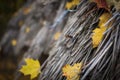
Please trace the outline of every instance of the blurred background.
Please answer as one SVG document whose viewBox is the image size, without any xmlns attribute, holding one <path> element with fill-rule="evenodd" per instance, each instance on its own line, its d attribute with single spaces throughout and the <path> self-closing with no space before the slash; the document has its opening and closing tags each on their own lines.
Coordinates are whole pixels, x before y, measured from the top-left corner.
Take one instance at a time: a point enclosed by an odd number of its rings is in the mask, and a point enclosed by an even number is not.
<svg viewBox="0 0 120 80">
<path fill-rule="evenodd" d="M 26 5 L 24 4 L 28 1 L 26 0 L 0 0 L 0 41 L 3 35 L 6 31 L 8 28 L 8 23 L 9 21 L 18 10 L 24 5 Z M 14 72 L 16 68 L 17 63 L 17 59 L 11 55 L 6 55 L 10 53 L 4 54 L 1 50 L 0 52 L 0 80 L 12 80 L 14 75 Z"/>
<path fill-rule="evenodd" d="M 0 28 L 1 26 L 0 33 L 0 40 L 2 36 L 8 24 L 7 24 L 9 20 L 13 15 L 16 11 L 17 11 L 25 4 L 27 0 L 0 0 Z"/>
</svg>

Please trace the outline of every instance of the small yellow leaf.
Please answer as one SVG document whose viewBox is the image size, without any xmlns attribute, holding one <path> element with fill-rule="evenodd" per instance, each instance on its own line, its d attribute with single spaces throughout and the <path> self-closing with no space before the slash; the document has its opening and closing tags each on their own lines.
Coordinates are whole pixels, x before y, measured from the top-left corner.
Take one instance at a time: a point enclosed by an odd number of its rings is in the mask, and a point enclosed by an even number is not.
<svg viewBox="0 0 120 80">
<path fill-rule="evenodd" d="M 26 7 L 24 8 L 23 9 L 23 14 L 26 15 L 30 13 L 31 11 L 31 7 Z"/>
<path fill-rule="evenodd" d="M 31 79 L 32 79 L 38 76 L 39 73 L 41 73 L 40 68 L 40 64 L 38 60 L 35 60 L 28 58 L 26 60 L 25 58 L 26 65 L 23 65 L 21 69 L 20 68 L 20 72 L 21 72 L 25 75 L 31 75 Z"/>
<path fill-rule="evenodd" d="M 16 46 L 17 42 L 16 38 L 15 40 L 14 38 L 11 42 L 12 46 Z"/>
<path fill-rule="evenodd" d="M 30 32 L 30 28 L 28 27 L 26 27 L 25 32 L 28 33 Z"/>
<path fill-rule="evenodd" d="M 100 18 L 98 19 L 100 19 L 99 26 L 99 27 L 103 27 L 104 26 L 105 28 L 104 24 L 110 19 L 111 15 L 110 13 L 106 13 L 102 14 Z"/>
<path fill-rule="evenodd" d="M 111 15 L 108 13 L 103 13 L 105 14 L 101 15 L 100 19 L 99 17 L 100 21 L 98 25 L 99 25 L 99 28 L 95 28 L 97 29 L 93 30 L 93 34 L 92 39 L 93 48 L 98 47 L 99 43 L 101 42 L 103 37 L 103 33 L 106 31 L 107 27 L 108 27 L 110 26 L 105 26 L 105 23 L 110 19 Z"/>
<path fill-rule="evenodd" d="M 69 10 L 76 6 L 80 3 L 80 0 L 74 0 L 67 2 L 65 6 L 67 10 Z"/>
<path fill-rule="evenodd" d="M 79 80 L 82 67 L 82 61 L 81 63 L 77 63 L 72 66 L 67 64 L 68 65 L 66 65 L 62 68 L 63 74 L 63 76 L 67 77 L 67 80 Z"/>
<path fill-rule="evenodd" d="M 105 32 L 106 28 L 104 26 L 101 30 L 101 28 L 95 28 L 97 29 L 93 30 L 93 34 L 92 38 L 93 48 L 97 47 L 101 41 L 103 37 L 103 33 Z"/>
<path fill-rule="evenodd" d="M 58 40 L 61 34 L 61 32 L 56 32 L 54 35 L 54 40 Z"/>
</svg>

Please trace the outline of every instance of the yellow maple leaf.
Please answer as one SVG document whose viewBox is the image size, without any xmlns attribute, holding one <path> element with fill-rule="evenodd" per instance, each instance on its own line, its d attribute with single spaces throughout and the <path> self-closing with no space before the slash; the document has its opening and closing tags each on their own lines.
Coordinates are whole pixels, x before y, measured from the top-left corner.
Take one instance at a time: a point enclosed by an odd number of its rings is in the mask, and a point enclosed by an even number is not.
<svg viewBox="0 0 120 80">
<path fill-rule="evenodd" d="M 71 0 L 73 1 L 68 1 L 65 6 L 66 9 L 69 10 L 73 8 L 74 7 L 79 4 L 80 0 Z"/>
<path fill-rule="evenodd" d="M 62 68 L 63 76 L 67 77 L 67 80 L 79 80 L 82 67 L 82 61 L 81 63 L 77 63 L 72 66 L 67 64 L 68 65 L 66 65 Z"/>
<path fill-rule="evenodd" d="M 61 32 L 57 32 L 55 33 L 53 38 L 55 39 L 53 40 L 58 40 L 61 34 Z"/>
<path fill-rule="evenodd" d="M 103 13 L 105 14 L 101 15 L 100 19 L 99 17 L 100 21 L 98 25 L 99 25 L 99 28 L 95 28 L 97 29 L 93 30 L 93 34 L 92 39 L 93 48 L 97 47 L 102 40 L 104 32 L 106 31 L 107 27 L 108 27 L 110 26 L 105 26 L 105 23 L 110 19 L 111 15 L 108 13 Z"/>
<path fill-rule="evenodd" d="M 28 33 L 30 32 L 30 27 L 26 27 L 25 32 Z"/>
<path fill-rule="evenodd" d="M 35 76 L 36 78 L 38 74 L 41 73 L 40 68 L 40 64 L 38 60 L 35 60 L 28 58 L 26 60 L 25 58 L 26 65 L 23 65 L 21 69 L 19 71 L 23 73 L 25 75 L 31 75 L 31 79 L 35 78 Z"/>
<path fill-rule="evenodd" d="M 104 27 L 106 26 L 104 24 L 110 19 L 111 15 L 110 13 L 105 13 L 101 15 L 99 19 L 100 19 L 99 25 L 97 26 L 101 27 L 105 26 Z"/>
<path fill-rule="evenodd" d="M 97 47 L 101 41 L 103 37 L 103 33 L 105 32 L 106 28 L 104 27 L 102 28 L 97 28 L 94 30 L 93 31 L 94 34 L 93 34 L 92 38 L 93 48 Z"/>
<path fill-rule="evenodd" d="M 12 46 L 16 46 L 17 44 L 17 40 L 15 39 L 14 38 L 11 42 Z"/>
<path fill-rule="evenodd" d="M 30 13 L 31 11 L 31 7 L 32 6 L 23 8 L 23 14 L 26 15 Z"/>
</svg>

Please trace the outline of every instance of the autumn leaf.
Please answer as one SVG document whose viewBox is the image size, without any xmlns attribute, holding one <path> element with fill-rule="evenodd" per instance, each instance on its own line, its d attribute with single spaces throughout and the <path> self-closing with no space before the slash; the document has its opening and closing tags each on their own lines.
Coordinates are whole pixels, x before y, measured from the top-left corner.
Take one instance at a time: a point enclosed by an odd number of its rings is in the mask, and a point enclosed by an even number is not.
<svg viewBox="0 0 120 80">
<path fill-rule="evenodd" d="M 41 73 L 40 68 L 40 64 L 38 60 L 35 60 L 28 58 L 26 60 L 25 58 L 26 65 L 23 65 L 21 69 L 20 68 L 20 72 L 24 74 L 25 75 L 31 75 L 31 79 L 35 78 L 35 76 L 36 78 L 38 74 Z"/>
<path fill-rule="evenodd" d="M 99 8 L 103 8 L 107 10 L 109 10 L 106 0 L 89 0 L 96 3 L 97 3 L 97 7 Z"/>
<path fill-rule="evenodd" d="M 99 19 L 100 19 L 99 25 L 97 26 L 101 27 L 105 26 L 104 27 L 106 26 L 104 24 L 110 19 L 111 15 L 110 13 L 103 13 L 105 14 L 101 15 Z"/>
<path fill-rule="evenodd" d="M 79 80 L 82 67 L 82 61 L 81 63 L 77 63 L 72 66 L 68 64 L 66 65 L 62 68 L 63 76 L 67 77 L 67 80 Z"/>
<path fill-rule="evenodd" d="M 120 10 L 120 0 L 106 0 L 107 3 L 109 7 L 113 6 L 117 9 L 115 10 Z"/>
<path fill-rule="evenodd" d="M 92 40 L 93 48 L 98 47 L 98 46 L 102 40 L 104 32 L 106 31 L 107 27 L 108 27 L 110 26 L 105 26 L 105 23 L 108 21 L 111 16 L 109 13 L 103 13 L 105 14 L 101 15 L 100 19 L 99 17 L 100 21 L 98 25 L 99 25 L 99 28 L 97 28 L 94 30 L 93 31 Z"/>
<path fill-rule="evenodd" d="M 65 6 L 67 10 L 69 10 L 76 6 L 80 3 L 80 0 L 70 0 L 72 1 L 68 1 Z"/>
<path fill-rule="evenodd" d="M 23 8 L 23 14 L 26 15 L 30 13 L 31 11 L 31 7 L 32 6 Z"/>
<path fill-rule="evenodd" d="M 28 33 L 30 32 L 30 27 L 26 27 L 25 32 Z"/>
<path fill-rule="evenodd" d="M 61 32 L 56 32 L 54 35 L 54 40 L 58 40 L 61 34 Z"/>
<path fill-rule="evenodd" d="M 16 46 L 17 44 L 17 40 L 15 39 L 14 38 L 11 42 L 12 46 Z"/>
<path fill-rule="evenodd" d="M 97 29 L 93 30 L 93 34 L 92 38 L 93 48 L 97 47 L 101 41 L 103 37 L 103 33 L 105 32 L 106 28 L 104 27 L 102 28 L 95 28 Z"/>
</svg>

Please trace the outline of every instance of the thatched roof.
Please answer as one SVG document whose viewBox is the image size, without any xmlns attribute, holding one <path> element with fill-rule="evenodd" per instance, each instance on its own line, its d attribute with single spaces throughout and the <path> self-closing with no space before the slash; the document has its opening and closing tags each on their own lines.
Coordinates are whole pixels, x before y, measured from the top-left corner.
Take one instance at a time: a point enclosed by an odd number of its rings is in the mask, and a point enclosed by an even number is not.
<svg viewBox="0 0 120 80">
<path fill-rule="evenodd" d="M 67 79 L 62 75 L 62 67 L 68 64 L 72 65 L 79 62 L 83 62 L 82 72 L 78 75 L 80 75 L 80 80 L 119 80 L 120 78 L 120 69 L 119 71 L 120 65 L 119 67 L 120 61 L 120 25 L 119 23 L 120 19 L 120 15 L 118 10 L 117 12 L 113 6 L 109 12 L 103 9 L 98 9 L 96 4 L 88 1 L 86 0 L 82 0 L 75 11 L 69 11 L 65 10 L 64 6 L 65 4 L 65 0 L 52 0 L 48 2 L 50 0 L 37 0 L 30 4 L 28 8 L 26 8 L 26 12 L 28 10 L 27 14 L 22 13 L 25 7 L 24 7 L 19 11 L 17 16 L 14 17 L 16 18 L 11 19 L 10 23 L 15 20 L 19 20 L 18 21 L 14 23 L 8 25 L 15 25 L 21 21 L 23 21 L 24 22 L 19 29 L 17 25 L 17 27 L 14 31 L 12 28 L 12 34 L 10 29 L 9 29 L 1 42 L 2 46 L 6 49 L 8 49 L 4 51 L 9 51 L 11 44 L 10 45 L 11 41 L 7 42 L 9 39 L 11 40 L 15 38 L 17 41 L 17 45 L 12 47 L 13 49 L 14 54 L 18 56 L 23 54 L 23 56 L 20 62 L 19 63 L 18 68 L 19 70 L 24 62 L 25 57 L 26 58 L 31 58 L 38 59 L 41 61 L 42 65 L 41 69 L 42 73 L 40 75 L 38 80 L 63 80 Z M 93 30 L 98 27 L 99 19 L 99 18 L 104 12 L 108 12 L 112 15 L 105 25 L 107 26 L 109 25 L 111 26 L 107 29 L 101 42 L 96 48 L 93 48 L 92 40 Z M 60 38 L 58 40 L 54 40 L 54 35 L 56 32 L 60 32 L 61 34 Z M 16 80 L 20 78 L 21 74 L 18 72 L 16 75 Z M 27 32 L 25 30 L 28 28 L 31 30 Z M 17 17 L 23 18 L 22 20 Z M 44 59 L 41 57 L 45 56 L 45 58 Z M 7 34 L 10 33 L 9 35 Z"/>
</svg>

